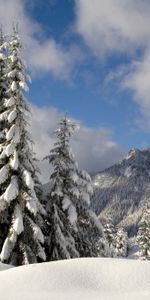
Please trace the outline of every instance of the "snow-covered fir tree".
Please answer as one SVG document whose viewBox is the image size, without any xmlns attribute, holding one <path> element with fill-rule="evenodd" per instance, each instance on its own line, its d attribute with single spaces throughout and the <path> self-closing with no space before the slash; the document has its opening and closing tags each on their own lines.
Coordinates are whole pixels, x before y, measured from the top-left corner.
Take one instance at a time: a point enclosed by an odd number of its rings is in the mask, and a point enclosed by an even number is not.
<svg viewBox="0 0 150 300">
<path fill-rule="evenodd" d="M 72 134 L 75 128 L 73 124 L 64 119 L 60 123 L 60 128 L 56 130 L 57 140 L 55 144 L 48 157 L 49 161 L 53 166 L 54 170 L 50 178 L 52 186 L 50 194 L 48 196 L 47 208 L 49 225 L 48 252 L 48 260 L 53 260 L 66 259 L 80 256 L 75 246 L 75 241 L 72 235 L 72 223 L 74 223 L 74 218 L 76 221 L 76 212 L 75 208 L 72 203 L 68 194 L 73 186 L 73 183 L 70 187 L 70 167 L 72 166 L 73 162 L 72 156 L 70 152 L 69 141 Z"/>
<path fill-rule="evenodd" d="M 106 242 L 107 256 L 112 256 L 112 258 L 115 254 L 115 228 L 112 222 L 111 218 L 110 217 L 104 225 L 104 234 Z"/>
<path fill-rule="evenodd" d="M 115 233 L 115 229 L 112 223 L 110 221 L 104 224 L 104 233 L 107 241 L 109 245 L 110 246 L 114 244 L 114 240 L 115 236 L 114 238 Z"/>
<path fill-rule="evenodd" d="M 7 72 L 7 55 L 6 57 L 7 51 L 7 44 L 5 40 L 5 38 L 3 34 L 2 28 L 0 28 L 0 113 L 2 113 L 5 108 L 4 105 L 5 100 L 6 96 L 6 92 L 8 88 L 8 86 L 7 81 L 5 77 L 5 73 Z M 1 119 L 0 120 L 0 140 L 2 143 L 4 136 L 4 135 L 2 131 L 4 126 L 5 120 L 4 122 L 3 118 Z"/>
<path fill-rule="evenodd" d="M 141 258 L 146 260 L 147 258 L 149 261 L 150 257 L 150 209 L 148 208 L 146 208 L 143 214 L 143 216 L 139 224 L 139 227 L 137 235 L 137 241 L 139 248 L 139 255 Z"/>
<path fill-rule="evenodd" d="M 27 117 L 29 113 L 29 109 L 26 102 L 22 91 L 28 91 L 26 80 L 30 78 L 25 74 L 25 65 L 21 57 L 21 44 L 18 34 L 14 28 L 13 35 L 9 44 L 9 55 L 7 59 L 7 71 L 5 74 L 5 80 L 8 81 L 8 87 L 4 103 L 5 109 L 1 112 L 0 117 L 5 123 L 5 127 L 1 128 L 1 133 L 3 133 L 5 137 L 0 146 L 0 166 L 1 164 L 0 175 L 1 192 L 0 199 L 0 213 L 4 211 L 9 215 L 7 230 L 0 254 L 0 258 L 2 262 L 10 263 L 16 265 L 35 263 L 39 261 L 45 260 L 45 253 L 42 245 L 44 242 L 44 237 L 40 228 L 36 222 L 36 217 L 39 211 L 39 202 L 36 196 L 33 179 L 35 172 L 35 167 L 34 163 L 31 138 L 27 130 Z M 0 218 L 0 224 L 3 225 L 3 220 Z"/>
<path fill-rule="evenodd" d="M 118 228 L 115 239 L 115 255 L 113 256 L 120 257 L 126 257 L 127 255 L 128 243 L 128 239 L 127 234 L 123 228 Z"/>
<path fill-rule="evenodd" d="M 90 201 L 89 195 L 92 191 L 92 188 L 90 176 L 85 172 L 80 170 L 79 169 L 74 159 L 70 146 L 70 138 L 76 129 L 76 125 L 66 118 L 63 118 L 60 122 L 60 127 L 56 130 L 57 140 L 55 144 L 48 157 L 49 161 L 53 166 L 54 170 L 50 178 L 52 186 L 51 191 L 48 197 L 49 232 L 48 255 L 48 259 L 54 260 L 77 257 L 80 256 L 96 256 L 96 249 L 95 240 L 97 235 L 102 235 L 102 227 L 95 214 L 89 209 Z"/>
<path fill-rule="evenodd" d="M 77 221 L 76 219 L 77 227 L 77 231 L 75 235 L 76 246 L 80 254 L 80 257 L 84 257 L 105 256 L 106 251 L 104 234 L 102 225 L 95 214 L 90 208 L 90 197 L 93 192 L 93 188 L 91 178 L 88 173 L 84 171 L 79 169 L 75 162 L 75 168 L 74 173 L 77 177 L 74 176 L 74 188 L 78 190 L 79 194 L 75 195 L 76 197 L 72 197 L 72 200 L 76 208 L 77 216 Z M 98 247 L 96 246 L 98 242 Z"/>
<path fill-rule="evenodd" d="M 3 112 L 5 112 L 5 101 L 7 96 L 8 82 L 8 81 L 5 76 L 7 71 L 7 48 L 8 44 L 6 42 L 5 37 L 3 34 L 2 28 L 0 28 L 0 144 L 2 144 L 4 142 L 5 138 L 4 129 L 6 126 L 6 122 L 4 118 L 3 117 Z M 0 211 L 0 221 L 1 219 L 0 226 L 0 250 L 2 247 L 2 245 L 5 238 L 7 232 L 8 216 L 8 211 L 4 209 L 5 210 Z M 0 161 L 0 169 L 2 169 L 5 164 L 6 163 L 1 160 Z M 0 194 L 2 193 L 2 189 L 0 187 Z M 1 183 L 1 179 L 3 183 L 3 181 L 0 177 L 0 185 Z"/>
</svg>

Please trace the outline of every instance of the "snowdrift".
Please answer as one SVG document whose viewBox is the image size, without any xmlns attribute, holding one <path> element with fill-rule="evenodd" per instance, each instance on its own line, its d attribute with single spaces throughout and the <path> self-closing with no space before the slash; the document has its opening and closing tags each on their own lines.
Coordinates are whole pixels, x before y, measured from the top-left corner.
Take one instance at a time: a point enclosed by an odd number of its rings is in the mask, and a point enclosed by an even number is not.
<svg viewBox="0 0 150 300">
<path fill-rule="evenodd" d="M 89 259 L 75 259 L 64 261 L 37 264 L 13 268 L 0 272 L 0 299 L 5 300 L 76 300 L 139 300 L 150 300 L 150 262 L 139 261 L 123 259 L 91 258 Z"/>
<path fill-rule="evenodd" d="M 1 263 L 0 264 L 0 271 L 9 270 L 7 269 L 13 268 L 13 266 Z"/>
</svg>

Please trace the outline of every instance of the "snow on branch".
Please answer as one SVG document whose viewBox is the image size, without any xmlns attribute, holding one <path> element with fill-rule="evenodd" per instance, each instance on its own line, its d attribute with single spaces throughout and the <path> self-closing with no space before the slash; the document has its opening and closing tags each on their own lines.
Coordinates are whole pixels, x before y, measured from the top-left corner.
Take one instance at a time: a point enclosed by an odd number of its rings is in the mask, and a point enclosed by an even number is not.
<svg viewBox="0 0 150 300">
<path fill-rule="evenodd" d="M 4 165 L 0 170 L 0 184 L 4 183 L 7 179 L 9 174 L 9 169 L 8 165 Z"/>
<path fill-rule="evenodd" d="M 15 199 L 18 195 L 19 194 L 18 185 L 17 178 L 16 176 L 12 176 L 11 181 L 6 190 L 4 194 L 3 195 L 4 200 L 9 203 L 10 202 Z"/>
<path fill-rule="evenodd" d="M 22 231 L 23 233 L 24 228 L 23 223 L 23 219 L 22 212 L 21 208 L 19 204 L 17 204 L 14 209 L 14 213 L 13 220 L 12 228 L 14 229 L 17 234 L 17 235 L 21 234 Z"/>
</svg>

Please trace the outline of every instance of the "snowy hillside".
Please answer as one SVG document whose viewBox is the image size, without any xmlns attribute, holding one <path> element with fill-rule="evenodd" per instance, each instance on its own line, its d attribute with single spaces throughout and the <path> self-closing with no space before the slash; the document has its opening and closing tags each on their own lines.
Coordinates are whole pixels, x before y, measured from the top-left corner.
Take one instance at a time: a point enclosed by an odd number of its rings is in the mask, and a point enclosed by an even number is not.
<svg viewBox="0 0 150 300">
<path fill-rule="evenodd" d="M 150 300 L 150 271 L 149 262 L 130 260 L 117 259 L 95 258 L 91 258 L 89 259 L 78 259 L 46 263 L 24 266 L 18 267 L 1 272 L 0 273 L 0 294 L 2 300 L 50 300 L 98 300 Z"/>
<path fill-rule="evenodd" d="M 121 222 L 121 224 L 126 226 L 132 236 L 136 231 L 138 222 L 141 216 L 143 207 L 150 199 L 150 149 L 145 150 L 141 151 L 137 149 L 132 149 L 124 159 L 118 163 L 111 167 L 98 174 L 94 177 L 94 195 L 92 199 L 92 207 L 100 217 L 101 221 L 111 215 L 113 221 L 117 224 Z"/>
</svg>

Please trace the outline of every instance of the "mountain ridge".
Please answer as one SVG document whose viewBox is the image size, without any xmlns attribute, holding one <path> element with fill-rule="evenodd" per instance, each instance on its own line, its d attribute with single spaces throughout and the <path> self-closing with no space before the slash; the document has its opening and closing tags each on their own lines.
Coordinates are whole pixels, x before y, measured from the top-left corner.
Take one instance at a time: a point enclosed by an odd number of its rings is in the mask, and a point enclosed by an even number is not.
<svg viewBox="0 0 150 300">
<path fill-rule="evenodd" d="M 96 212 L 102 222 L 106 222 L 108 219 L 112 219 L 113 223 L 116 225 L 124 226 L 128 231 L 130 236 L 136 234 L 138 223 L 141 218 L 145 205 L 148 205 L 150 198 L 150 148 L 143 150 L 133 148 L 129 152 L 122 160 L 110 167 L 100 172 L 93 177 L 94 190 L 94 194 L 91 200 L 92 209 Z"/>
</svg>

